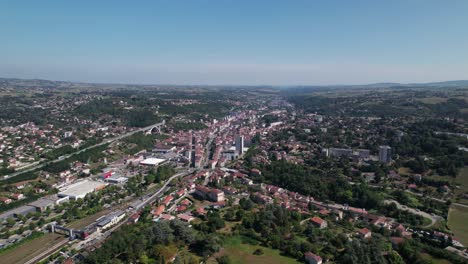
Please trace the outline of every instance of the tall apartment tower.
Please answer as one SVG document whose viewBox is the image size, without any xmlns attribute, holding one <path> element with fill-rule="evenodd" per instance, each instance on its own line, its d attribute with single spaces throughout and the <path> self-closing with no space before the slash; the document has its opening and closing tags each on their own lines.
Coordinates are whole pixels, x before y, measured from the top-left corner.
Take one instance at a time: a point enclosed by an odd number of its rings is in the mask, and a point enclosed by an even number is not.
<svg viewBox="0 0 468 264">
<path fill-rule="evenodd" d="M 236 150 L 240 156 L 241 155 L 242 155 L 244 151 L 244 137 L 240 135 L 240 136 L 237 137 L 235 143 Z"/>
<path fill-rule="evenodd" d="M 379 146 L 379 161 L 384 163 L 388 163 L 391 162 L 392 158 L 392 151 L 390 146 L 385 145 L 383 146 Z"/>
</svg>

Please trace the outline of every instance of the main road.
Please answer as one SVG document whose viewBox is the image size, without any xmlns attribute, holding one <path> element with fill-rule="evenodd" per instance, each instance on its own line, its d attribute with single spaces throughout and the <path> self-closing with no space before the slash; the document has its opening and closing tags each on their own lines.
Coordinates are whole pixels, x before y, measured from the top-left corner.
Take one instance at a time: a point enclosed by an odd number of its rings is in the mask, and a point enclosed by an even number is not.
<svg viewBox="0 0 468 264">
<path fill-rule="evenodd" d="M 3 180 L 11 178 L 27 172 L 30 172 L 41 168 L 45 166 L 46 164 L 51 163 L 55 163 L 86 151 L 91 149 L 97 147 L 117 141 L 130 136 L 136 133 L 151 129 L 154 127 L 164 125 L 165 123 L 164 121 L 162 122 L 145 127 L 137 129 L 116 137 L 109 139 L 104 140 L 101 142 L 97 144 L 90 146 L 67 155 L 62 156 L 54 160 L 47 162 L 28 167 L 27 169 L 18 171 L 8 175 L 3 176 L 0 180 Z"/>
</svg>

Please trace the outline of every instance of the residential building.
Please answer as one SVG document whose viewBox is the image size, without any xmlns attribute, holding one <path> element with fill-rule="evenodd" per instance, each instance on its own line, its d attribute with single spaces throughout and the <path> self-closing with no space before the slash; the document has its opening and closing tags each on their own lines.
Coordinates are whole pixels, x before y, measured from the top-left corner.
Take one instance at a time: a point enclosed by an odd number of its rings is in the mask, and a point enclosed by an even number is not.
<svg viewBox="0 0 468 264">
<path fill-rule="evenodd" d="M 383 163 L 387 163 L 391 162 L 392 158 L 392 150 L 390 146 L 385 145 L 383 146 L 379 146 L 379 161 Z"/>
<path fill-rule="evenodd" d="M 308 264 L 322 264 L 322 259 L 321 257 L 310 252 L 305 252 L 304 255 L 305 259 Z"/>
<path fill-rule="evenodd" d="M 321 229 L 326 228 L 328 226 L 326 221 L 322 219 L 319 217 L 312 217 L 310 220 L 312 224 L 313 224 L 317 227 Z"/>
</svg>

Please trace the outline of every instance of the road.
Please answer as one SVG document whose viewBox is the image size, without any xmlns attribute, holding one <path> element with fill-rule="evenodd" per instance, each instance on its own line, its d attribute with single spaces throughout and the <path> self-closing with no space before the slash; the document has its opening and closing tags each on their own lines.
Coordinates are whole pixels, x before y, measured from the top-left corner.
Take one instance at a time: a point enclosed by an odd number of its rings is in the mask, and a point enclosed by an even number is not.
<svg viewBox="0 0 468 264">
<path fill-rule="evenodd" d="M 180 172 L 172 176 L 166 181 L 162 187 L 151 196 L 149 198 L 145 199 L 139 204 L 135 207 L 136 211 L 140 209 L 150 203 L 156 200 L 159 196 L 159 195 L 165 191 L 168 184 L 174 179 L 178 177 L 185 176 L 193 172 L 192 170 L 186 170 L 188 171 Z"/>
<path fill-rule="evenodd" d="M 443 217 L 436 215 L 432 215 L 423 211 L 421 211 L 417 209 L 411 208 L 404 205 L 402 205 L 398 202 L 394 200 L 388 199 L 390 200 L 385 200 L 384 203 L 387 204 L 395 203 L 398 209 L 400 210 L 407 211 L 420 216 L 427 218 L 431 220 L 431 223 L 423 227 L 427 228 L 430 227 L 436 223 L 437 221 L 445 219 Z"/>
<path fill-rule="evenodd" d="M 151 129 L 151 128 L 155 126 L 159 126 L 165 124 L 165 122 L 162 122 L 155 124 L 129 132 L 111 139 L 107 139 L 97 144 L 88 147 L 67 155 L 62 156 L 56 159 L 49 162 L 44 163 L 40 163 L 34 166 L 32 166 L 27 169 L 18 171 L 8 175 L 3 176 L 0 180 L 3 180 L 8 179 L 27 172 L 30 172 L 43 167 L 48 163 L 55 163 L 81 153 L 90 149 L 117 141 L 130 136 L 136 133 Z"/>
<path fill-rule="evenodd" d="M 427 198 L 438 202 L 445 203 L 448 201 L 446 200 L 429 196 L 422 193 L 417 193 L 410 190 L 405 190 L 405 192 L 421 197 Z M 450 203 L 457 206 L 465 207 L 468 208 L 468 205 L 454 202 Z M 376 185 L 369 185 L 370 187 L 375 188 L 381 188 L 384 186 Z M 387 186 L 386 189 L 395 190 L 401 190 L 397 188 L 392 188 Z"/>
<path fill-rule="evenodd" d="M 419 197 L 429 198 L 429 199 L 443 203 L 446 203 L 447 201 L 447 200 L 436 198 L 429 196 L 427 196 L 421 193 L 416 193 L 409 190 L 405 190 L 405 191 L 414 195 L 421 196 Z M 452 202 L 451 204 L 458 206 L 464 207 L 468 208 L 468 205 L 464 204 L 463 204 Z"/>
</svg>

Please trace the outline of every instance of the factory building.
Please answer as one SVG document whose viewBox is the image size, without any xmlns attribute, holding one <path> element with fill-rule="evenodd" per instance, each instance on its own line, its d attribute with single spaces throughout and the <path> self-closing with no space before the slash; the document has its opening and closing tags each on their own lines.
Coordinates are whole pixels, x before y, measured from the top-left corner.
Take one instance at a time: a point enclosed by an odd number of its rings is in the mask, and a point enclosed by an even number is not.
<svg viewBox="0 0 468 264">
<path fill-rule="evenodd" d="M 102 189 L 105 188 L 106 184 L 101 182 L 87 180 L 83 180 L 68 186 L 64 188 L 58 193 L 58 197 L 69 197 L 69 199 L 76 199 L 83 198 L 89 193 L 91 193 Z"/>
</svg>

